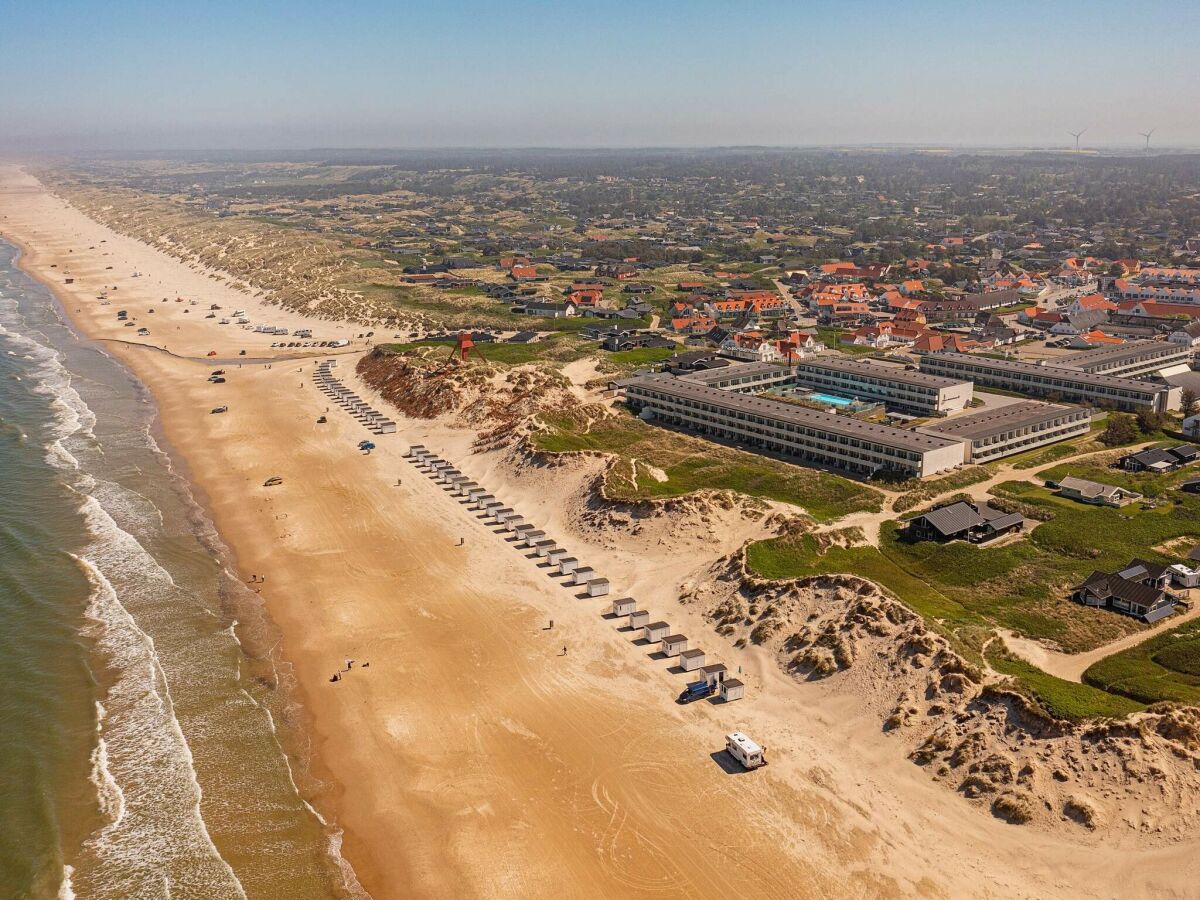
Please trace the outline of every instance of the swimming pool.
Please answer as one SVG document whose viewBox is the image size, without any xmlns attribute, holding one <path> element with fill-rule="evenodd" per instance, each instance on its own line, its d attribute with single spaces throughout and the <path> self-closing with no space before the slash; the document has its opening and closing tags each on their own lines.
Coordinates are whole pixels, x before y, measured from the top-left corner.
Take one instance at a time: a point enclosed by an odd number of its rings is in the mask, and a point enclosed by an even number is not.
<svg viewBox="0 0 1200 900">
<path fill-rule="evenodd" d="M 833 395 L 817 392 L 807 394 L 806 399 L 823 404 L 841 408 L 853 405 L 855 401 L 851 399 Z"/>
</svg>

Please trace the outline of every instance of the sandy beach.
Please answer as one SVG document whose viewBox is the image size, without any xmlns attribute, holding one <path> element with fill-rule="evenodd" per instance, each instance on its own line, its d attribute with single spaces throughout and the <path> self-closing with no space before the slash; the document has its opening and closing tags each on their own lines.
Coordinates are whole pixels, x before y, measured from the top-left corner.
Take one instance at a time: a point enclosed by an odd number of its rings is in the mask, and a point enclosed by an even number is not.
<svg viewBox="0 0 1200 900">
<path fill-rule="evenodd" d="M 714 528 L 703 560 L 692 545 L 663 541 L 633 545 L 572 534 L 562 506 L 592 470 L 587 463 L 517 477 L 488 455 L 470 455 L 471 433 L 440 422 L 399 421 L 398 434 L 379 436 L 369 456 L 356 449 L 363 427 L 330 405 L 311 383 L 314 359 L 337 358 L 336 374 L 371 394 L 353 375 L 363 328 L 280 311 L 89 219 L 12 166 L 0 168 L 0 234 L 24 248 L 23 268 L 52 287 L 77 327 L 127 364 L 154 394 L 166 440 L 181 459 L 246 581 L 254 574 L 298 683 L 319 788 L 309 800 L 345 833 L 343 853 L 372 897 L 563 896 L 932 896 L 936 897 L 1187 896 L 1200 870 L 1190 843 L 1144 849 L 1132 833 L 1114 846 L 1076 830 L 1058 834 L 1007 825 L 974 808 L 913 765 L 863 706 L 834 688 L 798 686 L 763 655 L 733 648 L 677 600 L 680 587 L 702 565 L 758 534 L 759 524 L 731 516 Z M 607 600 L 580 599 L 401 458 L 409 443 L 424 443 L 447 457 L 613 582 L 615 597 L 629 595 L 742 675 L 748 699 L 725 705 L 673 703 L 685 679 L 603 615 Z M 318 338 L 356 340 L 345 352 L 271 361 L 273 338 L 204 318 L 211 304 L 290 328 L 311 327 Z M 741 729 L 767 746 L 771 765 L 752 774 L 729 774 L 717 758 L 725 733 Z M 115 319 L 121 308 L 151 332 L 142 338 Z M 228 373 L 224 385 L 206 381 L 217 366 Z"/>
</svg>

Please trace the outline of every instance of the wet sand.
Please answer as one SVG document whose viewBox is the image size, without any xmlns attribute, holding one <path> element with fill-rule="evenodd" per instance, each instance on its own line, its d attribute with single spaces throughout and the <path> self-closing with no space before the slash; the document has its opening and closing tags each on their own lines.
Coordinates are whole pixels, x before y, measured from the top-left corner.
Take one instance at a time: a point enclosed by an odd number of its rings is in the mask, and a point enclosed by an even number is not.
<svg viewBox="0 0 1200 900">
<path fill-rule="evenodd" d="M 632 593 L 731 666 L 744 665 L 750 696 L 734 705 L 673 704 L 684 679 L 601 614 L 607 601 L 581 599 L 518 552 L 400 457 L 410 441 L 443 449 L 508 503 L 553 526 L 555 499 L 464 455 L 470 436 L 427 423 L 404 422 L 367 457 L 354 448 L 366 430 L 335 407 L 319 425 L 328 402 L 311 384 L 311 360 L 227 366 L 227 384 L 208 384 L 210 349 L 221 359 L 270 356 L 272 339 L 203 318 L 210 303 L 294 328 L 303 318 L 273 311 L 149 247 L 94 223 L 13 169 L 0 169 L 0 231 L 26 249 L 23 266 L 53 287 L 81 331 L 107 344 L 148 385 L 159 406 L 166 438 L 183 460 L 245 577 L 258 573 L 268 611 L 284 636 L 283 655 L 293 665 L 307 716 L 314 773 L 325 783 L 311 801 L 345 831 L 344 854 L 373 896 L 1028 896 L 1184 896 L 1198 871 L 1189 846 L 1141 851 L 1131 838 L 1120 846 L 1004 825 L 928 779 L 849 697 L 803 691 L 752 651 L 737 656 L 673 601 L 682 565 L 669 545 L 643 558 L 604 545 L 570 547 L 614 582 L 614 597 Z M 752 774 L 731 773 L 721 751 L 725 732 L 741 728 L 768 746 L 770 766 Z M 122 307 L 152 331 L 140 340 L 114 319 Z M 347 336 L 354 327 L 308 322 L 320 338 Z M 100 286 L 116 282 L 108 307 L 96 299 Z M 356 663 L 336 684 L 328 680 L 349 658 Z M 357 355 L 339 357 L 338 373 L 347 376 Z"/>
</svg>

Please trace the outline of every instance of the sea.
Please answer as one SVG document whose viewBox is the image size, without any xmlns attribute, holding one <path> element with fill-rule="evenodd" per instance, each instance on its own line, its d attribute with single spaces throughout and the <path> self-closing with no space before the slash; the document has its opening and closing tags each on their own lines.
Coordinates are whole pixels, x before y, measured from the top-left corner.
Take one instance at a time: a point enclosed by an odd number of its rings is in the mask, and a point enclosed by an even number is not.
<svg viewBox="0 0 1200 900">
<path fill-rule="evenodd" d="M 69 327 L 52 292 L 17 268 L 18 249 L 0 240 L 0 898 L 310 898 L 366 896 L 340 854 L 340 834 L 303 799 L 319 787 L 305 767 L 302 714 L 292 698 L 289 669 L 277 653 L 279 640 L 261 606 L 261 598 L 234 576 L 229 556 L 160 434 L 152 398 L 125 366 Z"/>
</svg>

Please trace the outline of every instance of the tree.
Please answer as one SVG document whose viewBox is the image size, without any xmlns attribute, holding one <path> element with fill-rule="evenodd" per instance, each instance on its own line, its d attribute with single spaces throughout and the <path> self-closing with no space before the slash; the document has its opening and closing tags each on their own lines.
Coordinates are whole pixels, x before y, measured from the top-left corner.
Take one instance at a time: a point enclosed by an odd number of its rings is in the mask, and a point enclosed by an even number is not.
<svg viewBox="0 0 1200 900">
<path fill-rule="evenodd" d="M 1142 407 L 1137 411 L 1136 420 L 1138 430 L 1145 434 L 1151 434 L 1160 430 L 1164 423 L 1164 416 L 1149 407 Z"/>
<path fill-rule="evenodd" d="M 1198 400 L 1196 392 L 1189 388 L 1184 388 L 1181 393 L 1181 409 L 1184 417 L 1190 417 L 1196 413 Z"/>
<path fill-rule="evenodd" d="M 1136 429 L 1133 417 L 1124 413 L 1113 413 L 1108 416 L 1106 427 L 1099 437 L 1100 441 L 1108 446 L 1117 446 L 1130 443 L 1136 438 Z"/>
</svg>

